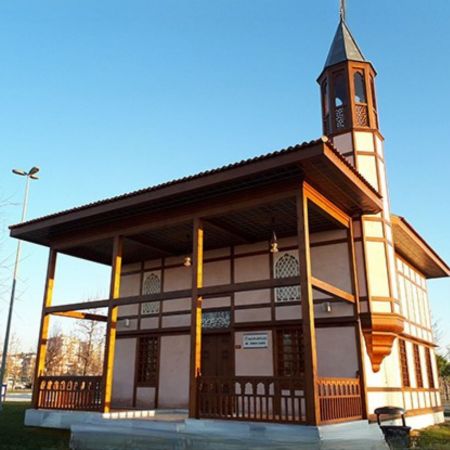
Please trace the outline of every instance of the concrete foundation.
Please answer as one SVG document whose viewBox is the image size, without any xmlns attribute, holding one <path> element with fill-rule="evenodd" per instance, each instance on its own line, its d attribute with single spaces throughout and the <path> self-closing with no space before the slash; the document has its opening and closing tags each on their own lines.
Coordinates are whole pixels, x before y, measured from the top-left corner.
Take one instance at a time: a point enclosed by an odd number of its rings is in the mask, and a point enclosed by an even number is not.
<svg viewBox="0 0 450 450">
<path fill-rule="evenodd" d="M 244 448 L 253 450 L 266 448 L 276 450 L 361 450 L 388 450 L 379 426 L 364 421 L 358 421 L 317 427 L 313 426 L 274 424 L 270 423 L 188 419 L 185 410 L 130 411 L 115 412 L 106 414 L 91 412 L 37 410 L 27 410 L 24 425 L 54 428 L 71 429 L 71 450 L 153 449 L 158 450 L 200 450 L 204 449 L 225 450 L 236 450 Z"/>
</svg>

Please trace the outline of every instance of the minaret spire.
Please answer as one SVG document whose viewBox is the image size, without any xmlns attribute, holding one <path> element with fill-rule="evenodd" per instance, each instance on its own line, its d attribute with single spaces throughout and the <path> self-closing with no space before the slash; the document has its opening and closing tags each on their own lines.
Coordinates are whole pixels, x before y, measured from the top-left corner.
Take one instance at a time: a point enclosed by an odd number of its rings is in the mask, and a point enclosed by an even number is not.
<svg viewBox="0 0 450 450">
<path fill-rule="evenodd" d="M 346 0 L 340 0 L 340 9 L 339 7 L 340 20 L 344 22 L 346 21 Z"/>
<path fill-rule="evenodd" d="M 375 86 L 376 73 L 371 63 L 365 59 L 347 25 L 345 0 L 339 0 L 339 10 L 340 20 L 323 70 L 318 80 L 321 88 L 323 131 L 337 149 L 378 192 L 383 199 L 383 208 L 379 215 L 363 216 L 354 222 L 356 262 L 358 267 L 364 267 L 364 275 L 359 278 L 360 317 L 368 354 L 370 358 L 373 371 L 379 371 L 383 361 L 391 352 L 395 339 L 403 331 L 403 320 L 400 314 L 400 308 L 391 220 L 383 154 L 383 138 L 379 130 Z M 369 383 L 375 383 L 369 376 Z M 381 302 L 390 302 L 389 306 Z"/>
</svg>

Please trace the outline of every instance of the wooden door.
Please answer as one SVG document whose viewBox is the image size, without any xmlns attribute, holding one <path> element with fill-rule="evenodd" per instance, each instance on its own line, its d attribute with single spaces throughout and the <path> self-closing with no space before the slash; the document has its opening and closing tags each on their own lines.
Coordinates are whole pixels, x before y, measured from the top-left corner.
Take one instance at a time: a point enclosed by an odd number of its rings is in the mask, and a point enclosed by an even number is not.
<svg viewBox="0 0 450 450">
<path fill-rule="evenodd" d="M 202 337 L 202 355 L 201 368 L 202 376 L 210 376 L 229 377 L 233 376 L 234 372 L 233 354 L 232 337 L 230 333 L 224 334 L 204 334 Z"/>
<path fill-rule="evenodd" d="M 201 365 L 202 377 L 205 377 L 206 382 L 201 389 L 202 400 L 200 402 L 200 414 L 204 413 L 209 416 L 228 418 L 233 417 L 235 408 L 234 403 L 234 391 L 233 386 L 234 364 L 233 360 L 234 356 L 233 350 L 232 335 L 228 333 L 226 334 L 207 334 L 202 336 L 202 360 Z"/>
</svg>

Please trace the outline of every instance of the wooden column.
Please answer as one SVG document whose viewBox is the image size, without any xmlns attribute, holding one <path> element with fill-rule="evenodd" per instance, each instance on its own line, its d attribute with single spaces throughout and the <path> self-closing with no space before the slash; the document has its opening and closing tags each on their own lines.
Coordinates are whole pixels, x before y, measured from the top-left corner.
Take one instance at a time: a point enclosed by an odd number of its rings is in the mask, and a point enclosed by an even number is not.
<svg viewBox="0 0 450 450">
<path fill-rule="evenodd" d="M 45 367 L 47 346 L 49 329 L 50 315 L 45 313 L 45 308 L 51 306 L 52 301 L 57 255 L 57 251 L 51 248 L 49 252 L 49 256 L 42 309 L 37 353 L 33 389 L 33 395 L 32 404 L 34 408 L 38 408 L 38 399 L 39 389 L 38 378 L 44 374 Z"/>
<path fill-rule="evenodd" d="M 199 418 L 198 397 L 198 378 L 201 373 L 201 348 L 202 326 L 202 298 L 198 294 L 198 289 L 203 287 L 203 241 L 204 236 L 203 225 L 199 218 L 194 219 L 193 234 L 192 273 L 192 294 L 191 317 L 191 338 L 190 361 L 190 379 L 189 402 L 189 417 L 195 418 Z"/>
<path fill-rule="evenodd" d="M 349 227 L 347 232 L 348 242 L 348 247 L 353 291 L 355 298 L 354 306 L 355 328 L 355 334 L 357 355 L 358 361 L 361 394 L 362 416 L 365 420 L 367 417 L 367 392 L 365 379 L 364 356 L 362 345 L 362 330 L 360 318 L 359 289 L 357 270 L 356 256 L 353 231 L 353 221 L 350 221 Z"/>
<path fill-rule="evenodd" d="M 304 377 L 306 408 L 306 423 L 314 426 L 320 422 L 320 408 L 318 390 L 317 358 L 315 328 L 314 323 L 314 314 L 313 295 L 311 281 L 311 266 L 308 215 L 308 201 L 305 194 L 304 183 L 302 183 L 300 188 L 297 193 L 297 209 L 298 237 L 300 280 L 302 319 L 304 354 L 304 362 L 305 370 Z"/>
<path fill-rule="evenodd" d="M 108 314 L 106 334 L 105 349 L 103 368 L 103 408 L 104 412 L 109 412 L 111 408 L 112 388 L 115 350 L 116 332 L 117 319 L 118 311 L 118 307 L 114 305 L 114 300 L 120 297 L 120 281 L 122 262 L 123 244 L 123 240 L 122 236 L 115 236 L 113 246 L 112 266 L 110 286 L 110 301 L 108 309 Z"/>
</svg>

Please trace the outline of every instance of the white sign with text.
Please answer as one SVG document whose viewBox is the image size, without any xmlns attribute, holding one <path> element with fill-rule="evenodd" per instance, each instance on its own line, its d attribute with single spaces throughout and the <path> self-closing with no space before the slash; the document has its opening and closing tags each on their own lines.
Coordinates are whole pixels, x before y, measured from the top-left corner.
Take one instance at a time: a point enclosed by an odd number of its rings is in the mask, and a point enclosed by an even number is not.
<svg viewBox="0 0 450 450">
<path fill-rule="evenodd" d="M 268 346 L 268 334 L 266 333 L 254 333 L 250 334 L 244 334 L 243 337 L 243 348 L 267 348 Z"/>
</svg>

